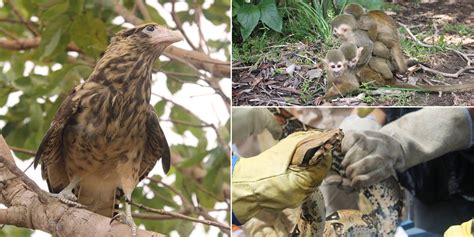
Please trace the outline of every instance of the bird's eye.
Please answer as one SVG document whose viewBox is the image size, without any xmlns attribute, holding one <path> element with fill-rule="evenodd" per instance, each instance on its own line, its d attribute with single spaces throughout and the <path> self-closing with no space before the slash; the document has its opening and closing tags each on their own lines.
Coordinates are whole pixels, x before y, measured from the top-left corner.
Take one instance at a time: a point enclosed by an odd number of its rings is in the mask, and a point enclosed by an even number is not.
<svg viewBox="0 0 474 237">
<path fill-rule="evenodd" d="M 153 32 L 155 29 L 155 27 L 151 25 L 149 26 L 148 26 L 144 29 L 149 32 Z"/>
</svg>

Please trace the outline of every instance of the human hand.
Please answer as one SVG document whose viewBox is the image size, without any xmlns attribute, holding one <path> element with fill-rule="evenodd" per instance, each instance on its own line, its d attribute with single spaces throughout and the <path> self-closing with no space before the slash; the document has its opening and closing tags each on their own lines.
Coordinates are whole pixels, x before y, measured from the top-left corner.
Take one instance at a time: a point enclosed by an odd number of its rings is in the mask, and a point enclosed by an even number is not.
<svg viewBox="0 0 474 237">
<path fill-rule="evenodd" d="M 346 170 L 347 177 L 351 179 L 351 185 L 356 188 L 365 187 L 381 181 L 393 174 L 395 170 L 403 171 L 415 165 L 435 158 L 452 151 L 468 148 L 471 144 L 471 119 L 468 111 L 462 108 L 425 108 L 408 114 L 376 131 L 348 131 L 345 135 L 341 147 L 345 157 L 342 163 Z"/>
</svg>

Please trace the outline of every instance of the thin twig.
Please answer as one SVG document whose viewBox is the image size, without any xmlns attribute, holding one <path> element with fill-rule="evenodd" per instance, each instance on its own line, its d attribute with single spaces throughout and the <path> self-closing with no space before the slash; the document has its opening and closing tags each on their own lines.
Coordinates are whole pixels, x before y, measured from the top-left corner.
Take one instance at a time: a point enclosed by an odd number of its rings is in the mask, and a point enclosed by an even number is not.
<svg viewBox="0 0 474 237">
<path fill-rule="evenodd" d="M 179 106 L 183 109 L 188 113 L 193 115 L 200 120 L 201 124 L 205 124 L 205 125 L 210 127 L 215 131 L 217 138 L 219 144 L 223 147 L 225 151 L 226 157 L 228 157 L 230 159 L 229 153 L 230 155 L 230 148 L 228 144 L 222 138 L 216 126 L 213 124 L 208 123 L 203 120 L 197 116 L 189 110 L 183 106 L 163 96 L 159 95 L 155 93 L 152 93 L 152 95 L 156 96 L 162 99 L 175 105 Z"/>
<path fill-rule="evenodd" d="M 205 39 L 202 29 L 201 22 L 201 16 L 203 15 L 202 8 L 202 4 L 198 4 L 195 0 L 194 2 L 195 8 L 196 11 L 195 16 L 196 25 L 197 24 L 200 41 L 200 47 L 201 49 L 205 47 L 207 51 L 207 54 L 210 55 L 210 50 Z"/>
<path fill-rule="evenodd" d="M 436 70 L 423 65 L 424 64 L 420 64 L 420 68 L 424 70 L 425 71 L 440 75 L 447 77 L 450 77 L 457 78 L 464 72 L 468 70 L 472 70 L 474 69 L 471 65 L 472 60 L 465 54 L 455 49 L 450 48 L 446 46 L 446 49 L 450 50 L 461 56 L 462 58 L 466 60 L 466 65 L 465 67 L 460 69 L 455 73 L 447 73 Z M 425 47 L 432 48 L 442 49 L 442 48 L 436 45 L 432 45 L 421 42 L 411 31 L 408 26 L 401 23 L 399 23 L 407 32 L 414 41 L 418 44 Z"/>
<path fill-rule="evenodd" d="M 189 209 L 193 208 L 193 206 L 191 202 L 180 192 L 175 188 L 174 187 L 152 177 L 148 177 L 149 180 L 157 184 L 160 184 L 166 188 L 167 188 L 180 197 L 184 206 L 185 206 L 184 209 Z"/>
<path fill-rule="evenodd" d="M 4 34 L 5 36 L 9 37 L 14 40 L 18 40 L 18 38 L 12 33 L 8 31 L 3 29 L 4 28 L 0 28 L 0 32 Z"/>
<path fill-rule="evenodd" d="M 146 20 L 151 20 L 151 18 L 147 8 L 146 7 L 145 2 L 144 4 L 143 0 L 137 0 L 136 3 L 138 7 L 138 8 L 145 19 Z"/>
<path fill-rule="evenodd" d="M 203 51 L 196 47 L 188 37 L 186 33 L 182 27 L 182 23 L 177 14 L 175 8 L 176 1 L 174 0 L 172 0 L 172 4 L 171 15 L 173 20 L 175 21 L 177 29 L 179 30 L 185 39 L 186 41 L 191 47 L 194 50 Z"/>
<path fill-rule="evenodd" d="M 9 4 L 11 8 L 15 14 L 19 19 L 28 29 L 34 36 L 38 36 L 40 35 L 38 31 L 33 27 L 29 24 L 29 22 L 25 20 L 25 19 L 20 13 L 17 9 L 15 5 L 10 2 L 10 4 Z M 8 4 L 8 1 L 7 2 Z"/>
<path fill-rule="evenodd" d="M 129 203 L 141 209 L 151 212 L 163 215 L 167 215 L 172 216 L 177 218 L 191 221 L 200 223 L 214 226 L 219 228 L 228 235 L 230 232 L 230 228 L 228 225 L 218 222 L 207 220 L 203 220 L 191 217 L 177 213 L 171 212 L 161 209 L 157 209 L 145 206 L 142 204 L 136 203 L 132 201 Z"/>
<path fill-rule="evenodd" d="M 474 70 L 474 68 L 473 66 L 465 67 L 460 69 L 455 73 L 449 73 L 443 72 L 433 69 L 427 67 L 421 64 L 420 63 L 420 67 L 425 71 L 430 72 L 432 73 L 441 75 L 447 77 L 457 78 L 464 72 L 468 70 Z"/>
<path fill-rule="evenodd" d="M 9 148 L 13 151 L 23 153 L 29 155 L 34 156 L 36 155 L 36 151 L 23 148 L 21 148 L 13 146 L 9 146 Z"/>
</svg>

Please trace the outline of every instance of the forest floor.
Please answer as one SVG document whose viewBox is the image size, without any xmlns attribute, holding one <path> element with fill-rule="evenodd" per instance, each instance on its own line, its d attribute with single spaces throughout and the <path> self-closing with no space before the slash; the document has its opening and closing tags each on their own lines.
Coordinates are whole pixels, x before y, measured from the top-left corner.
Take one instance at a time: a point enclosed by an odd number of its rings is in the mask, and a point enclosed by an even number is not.
<svg viewBox="0 0 474 237">
<path fill-rule="evenodd" d="M 465 106 L 474 105 L 474 90 L 451 92 L 433 92 L 429 93 L 419 90 L 384 87 L 378 87 L 368 84 L 363 84 L 359 90 L 343 97 L 321 102 L 326 86 L 324 81 L 325 75 L 321 58 L 326 50 L 322 42 L 298 42 L 267 46 L 265 52 L 260 55 L 253 55 L 253 61 L 242 62 L 237 60 L 233 62 L 232 87 L 233 105 L 267 106 L 316 105 L 363 105 L 386 106 Z M 398 22 L 408 27 L 409 31 L 404 27 L 400 27 L 402 49 L 407 57 L 414 61 L 419 62 L 410 67 L 406 74 L 395 76 L 400 83 L 406 83 L 419 85 L 450 85 L 474 83 L 474 70 L 465 70 L 457 76 L 448 76 L 441 74 L 453 74 L 467 67 L 468 60 L 474 60 L 474 3 L 460 3 L 452 5 L 403 3 L 393 7 L 388 13 Z M 424 70 L 428 68 L 442 73 L 438 73 Z M 410 33 L 419 40 L 414 40 Z"/>
</svg>

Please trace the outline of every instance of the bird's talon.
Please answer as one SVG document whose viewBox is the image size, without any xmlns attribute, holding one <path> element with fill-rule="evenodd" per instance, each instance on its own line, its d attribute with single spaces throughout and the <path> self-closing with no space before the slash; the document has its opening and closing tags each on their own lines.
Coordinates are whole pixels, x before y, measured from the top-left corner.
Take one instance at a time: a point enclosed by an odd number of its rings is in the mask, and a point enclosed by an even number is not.
<svg viewBox="0 0 474 237">
<path fill-rule="evenodd" d="M 112 217 L 109 224 L 112 224 L 113 221 L 116 221 L 121 223 L 125 223 L 124 213 L 117 213 L 116 215 Z"/>
<path fill-rule="evenodd" d="M 133 220 L 134 219 L 130 216 L 128 216 L 123 212 L 119 212 L 121 213 L 117 213 L 115 216 L 114 215 L 110 221 L 110 223 L 111 225 L 113 221 L 117 221 L 123 224 L 125 224 L 131 227 L 132 236 L 135 237 L 137 233 L 137 227 Z"/>
</svg>

